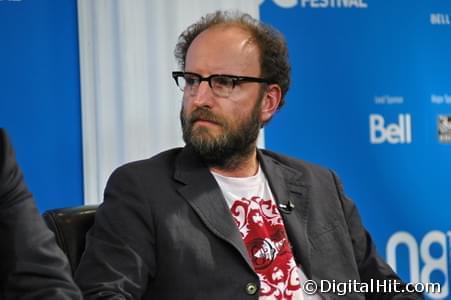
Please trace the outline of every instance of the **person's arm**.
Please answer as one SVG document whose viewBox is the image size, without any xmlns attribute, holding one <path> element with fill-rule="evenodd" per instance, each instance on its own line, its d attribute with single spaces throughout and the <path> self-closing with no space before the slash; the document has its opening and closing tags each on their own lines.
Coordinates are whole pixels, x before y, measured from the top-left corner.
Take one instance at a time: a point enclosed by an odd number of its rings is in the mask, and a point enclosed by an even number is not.
<svg viewBox="0 0 451 300">
<path fill-rule="evenodd" d="M 342 185 L 336 175 L 332 172 L 338 191 L 347 223 L 348 228 L 354 248 L 354 252 L 360 275 L 362 282 L 370 282 L 371 279 L 383 281 L 388 280 L 399 282 L 398 290 L 405 290 L 405 284 L 386 262 L 377 254 L 375 246 L 370 235 L 366 230 L 363 225 L 357 209 L 354 203 L 345 196 Z M 380 293 L 368 294 L 366 295 L 367 299 L 423 299 L 422 295 L 415 293 L 410 293 L 406 292 L 402 293 Z"/>
<path fill-rule="evenodd" d="M 108 181 L 105 191 L 103 204 L 97 209 L 95 223 L 87 235 L 86 248 L 75 274 L 75 279 L 82 290 L 85 299 L 141 299 L 148 287 L 149 281 L 155 271 L 154 236 L 150 209 L 148 205 L 148 198 L 155 196 L 146 194 L 140 186 L 143 180 L 130 168 L 126 166 L 118 169 L 113 173 Z"/>
<path fill-rule="evenodd" d="M 22 174 L 16 162 L 13 150 L 4 130 L 0 128 L 0 236 L 1 240 L 0 247 L 0 299 L 81 299 L 81 293 L 71 277 L 69 264 L 66 257 L 57 245 L 53 234 L 46 226 L 36 207 L 33 199 L 24 182 Z"/>
</svg>

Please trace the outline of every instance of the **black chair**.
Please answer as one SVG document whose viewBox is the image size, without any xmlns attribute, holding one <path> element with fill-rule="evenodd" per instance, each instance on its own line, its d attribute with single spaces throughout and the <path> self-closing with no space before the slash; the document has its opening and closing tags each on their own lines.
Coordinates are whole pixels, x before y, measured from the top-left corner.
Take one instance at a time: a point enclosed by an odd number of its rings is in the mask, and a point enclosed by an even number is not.
<svg viewBox="0 0 451 300">
<path fill-rule="evenodd" d="M 54 232 L 57 243 L 64 252 L 68 258 L 71 269 L 73 274 L 78 266 L 80 259 L 85 247 L 85 235 L 94 223 L 95 216 L 97 205 L 88 205 L 79 207 L 55 209 L 46 211 L 43 215 L 43 217 L 49 228 Z"/>
</svg>

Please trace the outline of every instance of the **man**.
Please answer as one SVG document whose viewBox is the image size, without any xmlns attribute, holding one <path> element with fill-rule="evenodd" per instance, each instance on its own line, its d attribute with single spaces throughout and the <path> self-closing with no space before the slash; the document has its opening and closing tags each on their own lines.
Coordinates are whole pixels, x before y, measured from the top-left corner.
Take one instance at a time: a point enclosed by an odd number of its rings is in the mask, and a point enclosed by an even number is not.
<svg viewBox="0 0 451 300">
<path fill-rule="evenodd" d="M 372 279 L 400 281 L 387 264 L 377 255 L 370 237 L 362 226 L 354 205 L 344 195 L 340 184 L 333 172 L 304 162 L 255 148 L 258 132 L 282 105 L 290 82 L 286 43 L 276 31 L 243 14 L 218 12 L 205 17 L 181 34 L 175 52 L 183 72 L 173 72 L 174 79 L 183 92 L 181 119 L 185 147 L 164 152 L 150 159 L 131 163 L 119 168 L 111 175 L 105 191 L 104 203 L 99 207 L 95 224 L 87 238 L 87 247 L 75 277 L 87 299 L 320 299 L 333 299 L 338 296 L 332 293 L 308 296 L 309 288 L 303 286 L 309 278 L 318 283 L 323 280 L 368 282 Z M 366 296 L 376 299 L 393 299 L 395 294 L 369 295 L 355 293 L 347 295 L 347 299 L 362 299 Z M 403 294 L 398 299 L 418 299 L 416 295 Z"/>
<path fill-rule="evenodd" d="M 44 223 L 23 180 L 22 174 L 15 160 L 14 153 L 4 130 L 0 127 L 0 236 L 1 240 L 0 247 L 0 299 L 82 299 L 81 293 L 72 279 L 67 258 L 57 245 L 53 234 Z"/>
</svg>

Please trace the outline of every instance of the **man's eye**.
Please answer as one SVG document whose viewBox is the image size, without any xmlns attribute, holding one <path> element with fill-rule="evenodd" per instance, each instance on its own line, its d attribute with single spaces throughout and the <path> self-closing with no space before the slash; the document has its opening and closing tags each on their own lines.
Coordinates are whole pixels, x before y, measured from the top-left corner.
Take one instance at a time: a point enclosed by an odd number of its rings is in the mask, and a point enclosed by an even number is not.
<svg viewBox="0 0 451 300">
<path fill-rule="evenodd" d="M 185 76 L 184 78 L 187 85 L 193 85 L 197 83 L 198 81 L 198 79 L 194 77 L 189 77 Z"/>
<path fill-rule="evenodd" d="M 232 79 L 228 77 L 223 77 L 219 76 L 214 78 L 214 84 L 218 86 L 230 87 L 233 86 L 233 79 Z"/>
</svg>

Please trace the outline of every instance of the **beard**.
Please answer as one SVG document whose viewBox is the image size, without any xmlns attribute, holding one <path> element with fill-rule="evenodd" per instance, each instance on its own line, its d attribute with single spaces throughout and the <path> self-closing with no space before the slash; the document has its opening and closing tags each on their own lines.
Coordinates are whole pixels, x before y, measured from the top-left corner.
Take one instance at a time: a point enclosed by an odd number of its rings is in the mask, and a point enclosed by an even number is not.
<svg viewBox="0 0 451 300">
<path fill-rule="evenodd" d="M 201 107 L 195 110 L 189 115 L 184 114 L 183 105 L 180 115 L 184 141 L 187 145 L 192 147 L 197 154 L 211 167 L 218 167 L 228 169 L 233 169 L 238 166 L 241 162 L 248 158 L 256 146 L 256 141 L 262 124 L 259 117 L 261 101 L 258 101 L 252 110 L 250 115 L 237 121 L 229 121 L 212 113 L 210 109 Z M 223 130 L 216 135 L 208 128 L 200 126 L 194 129 L 194 123 L 198 120 L 204 120 L 213 122 Z"/>
</svg>

